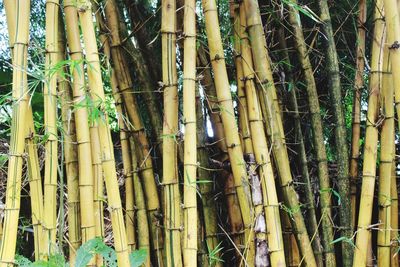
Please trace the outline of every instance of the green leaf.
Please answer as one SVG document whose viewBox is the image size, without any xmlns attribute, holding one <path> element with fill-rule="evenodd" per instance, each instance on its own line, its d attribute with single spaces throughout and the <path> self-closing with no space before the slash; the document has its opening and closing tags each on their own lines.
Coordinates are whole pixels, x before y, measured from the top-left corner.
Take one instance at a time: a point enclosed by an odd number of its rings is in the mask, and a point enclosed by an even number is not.
<svg viewBox="0 0 400 267">
<path fill-rule="evenodd" d="M 147 250 L 145 249 L 140 249 L 132 252 L 129 256 L 130 262 L 130 266 L 133 267 L 140 267 L 146 261 L 147 255 Z"/>
<path fill-rule="evenodd" d="M 21 255 L 19 255 L 17 254 L 15 258 L 15 262 L 17 266 L 24 267 L 30 267 L 32 264 L 32 262 L 28 259 Z"/>
</svg>

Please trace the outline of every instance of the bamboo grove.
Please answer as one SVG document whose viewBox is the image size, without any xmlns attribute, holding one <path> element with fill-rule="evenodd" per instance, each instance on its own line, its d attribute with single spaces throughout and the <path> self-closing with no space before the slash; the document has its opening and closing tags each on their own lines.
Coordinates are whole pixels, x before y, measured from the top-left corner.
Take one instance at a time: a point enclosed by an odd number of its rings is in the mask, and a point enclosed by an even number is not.
<svg viewBox="0 0 400 267">
<path fill-rule="evenodd" d="M 0 51 L 0 110 L 0 266 L 271 266 L 354 266 L 399 266 L 400 241 L 398 200 L 400 105 L 400 0 L 327 1 L 279 0 L 39 0 L 1 0 L 0 5 Z"/>
</svg>

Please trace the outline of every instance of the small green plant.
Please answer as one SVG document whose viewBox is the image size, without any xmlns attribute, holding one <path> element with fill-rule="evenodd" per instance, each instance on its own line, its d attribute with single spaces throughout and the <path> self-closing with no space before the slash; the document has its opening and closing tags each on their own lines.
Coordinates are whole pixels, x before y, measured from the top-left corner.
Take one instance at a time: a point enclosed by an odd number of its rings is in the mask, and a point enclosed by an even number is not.
<svg viewBox="0 0 400 267">
<path fill-rule="evenodd" d="M 94 255 L 100 255 L 104 260 L 105 266 L 110 267 L 117 267 L 117 258 L 115 250 L 104 243 L 101 238 L 95 238 L 90 240 L 84 244 L 77 250 L 76 254 L 76 258 L 74 267 L 85 267 L 90 261 Z M 28 259 L 20 255 L 17 255 L 15 261 L 16 265 L 22 267 L 62 267 L 60 266 L 70 267 L 69 263 L 65 261 L 65 257 L 60 253 L 56 253 L 58 254 L 50 255 L 48 261 L 39 260 L 39 261 L 32 262 Z M 129 257 L 130 259 L 130 267 L 138 267 L 142 265 L 145 261 L 147 257 L 147 250 L 141 249 L 132 252 Z"/>
</svg>

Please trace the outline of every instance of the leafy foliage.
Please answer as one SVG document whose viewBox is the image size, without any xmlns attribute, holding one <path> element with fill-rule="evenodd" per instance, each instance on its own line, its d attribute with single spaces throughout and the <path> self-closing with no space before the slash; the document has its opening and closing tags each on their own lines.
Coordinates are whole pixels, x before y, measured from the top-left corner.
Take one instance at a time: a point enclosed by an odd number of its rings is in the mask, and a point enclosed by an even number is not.
<svg viewBox="0 0 400 267">
<path fill-rule="evenodd" d="M 113 267 L 117 267 L 117 258 L 115 250 L 104 243 L 101 238 L 95 238 L 88 241 L 84 244 L 77 250 L 76 255 L 75 263 L 74 267 L 83 267 L 87 265 L 95 255 L 100 255 L 104 260 L 105 266 Z M 26 258 L 20 255 L 17 255 L 15 261 L 17 266 L 24 267 L 54 267 L 69 266 L 69 263 L 66 262 L 64 257 L 61 253 L 57 253 L 59 254 L 50 255 L 48 261 L 41 260 L 33 262 Z M 142 265 L 146 260 L 147 256 L 147 250 L 141 249 L 132 252 L 129 257 L 130 259 L 130 267 L 138 267 Z"/>
</svg>

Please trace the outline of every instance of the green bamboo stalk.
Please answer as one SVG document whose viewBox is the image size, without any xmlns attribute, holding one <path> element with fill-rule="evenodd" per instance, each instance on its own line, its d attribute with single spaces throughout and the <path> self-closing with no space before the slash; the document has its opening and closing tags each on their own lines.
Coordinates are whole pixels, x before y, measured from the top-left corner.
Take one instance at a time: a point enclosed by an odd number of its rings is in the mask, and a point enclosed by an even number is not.
<svg viewBox="0 0 400 267">
<path fill-rule="evenodd" d="M 349 173 L 349 160 L 345 119 L 342 101 L 342 89 L 340 75 L 339 65 L 329 9 L 327 0 L 319 0 L 320 14 L 320 18 L 322 22 L 322 29 L 325 36 L 326 54 L 326 65 L 327 77 L 329 82 L 328 86 L 330 95 L 335 126 L 336 159 L 338 168 L 337 173 L 338 192 L 340 196 L 340 209 L 338 209 L 341 232 L 340 237 L 351 238 L 353 231 L 351 209 L 351 199 Z M 352 265 L 353 252 L 353 248 L 349 242 L 341 242 L 342 260 L 343 266 L 348 267 Z"/>
<path fill-rule="evenodd" d="M 327 266 L 335 266 L 336 264 L 334 246 L 332 242 L 334 238 L 333 233 L 333 226 L 331 222 L 331 183 L 329 177 L 326 150 L 324 142 L 323 128 L 317 90 L 312 67 L 309 57 L 304 38 L 301 24 L 299 11 L 293 6 L 288 6 L 289 14 L 289 21 L 292 28 L 299 62 L 300 62 L 302 68 L 307 90 L 309 111 L 310 111 L 311 123 L 313 131 L 313 141 L 318 167 L 319 187 L 320 191 L 322 222 L 322 242 L 324 249 L 324 254 Z M 297 5 L 297 1 L 293 1 L 294 5 Z"/>
<path fill-rule="evenodd" d="M 298 89 L 292 75 L 292 66 L 290 62 L 283 26 L 278 32 L 279 38 L 279 42 L 283 55 L 283 59 L 287 62 L 284 65 L 288 90 L 290 95 L 289 98 L 289 106 L 292 117 L 293 115 L 297 148 L 298 160 L 301 171 L 301 181 L 304 185 L 304 196 L 303 205 L 305 206 L 307 219 L 307 228 L 309 236 L 313 236 L 312 246 L 318 267 L 323 265 L 323 248 L 321 242 L 318 226 L 315 203 L 314 194 L 311 183 L 311 180 L 308 166 L 308 162 L 305 145 L 298 104 L 297 101 L 297 95 Z"/>
</svg>

